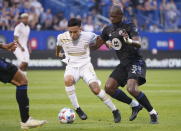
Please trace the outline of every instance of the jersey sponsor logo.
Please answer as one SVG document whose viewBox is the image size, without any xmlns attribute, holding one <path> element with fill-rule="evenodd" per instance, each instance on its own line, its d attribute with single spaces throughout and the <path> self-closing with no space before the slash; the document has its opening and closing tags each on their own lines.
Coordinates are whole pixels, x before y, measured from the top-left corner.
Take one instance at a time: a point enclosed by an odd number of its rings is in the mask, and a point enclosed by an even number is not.
<svg viewBox="0 0 181 131">
<path fill-rule="evenodd" d="M 112 41 L 112 48 L 116 50 L 120 50 L 122 47 L 122 42 L 117 38 L 113 38 Z"/>
</svg>

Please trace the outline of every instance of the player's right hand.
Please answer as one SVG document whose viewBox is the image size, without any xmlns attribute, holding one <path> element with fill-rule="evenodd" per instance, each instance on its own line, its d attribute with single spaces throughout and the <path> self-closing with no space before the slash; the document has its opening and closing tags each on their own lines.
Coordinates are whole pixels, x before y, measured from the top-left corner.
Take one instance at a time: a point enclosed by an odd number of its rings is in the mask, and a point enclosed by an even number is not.
<svg viewBox="0 0 181 131">
<path fill-rule="evenodd" d="M 25 52 L 24 51 L 26 50 L 22 47 L 21 46 L 21 51 Z"/>
<path fill-rule="evenodd" d="M 62 57 L 60 58 L 64 57 L 64 53 L 56 53 L 57 58 L 58 57 Z"/>
<path fill-rule="evenodd" d="M 17 47 L 17 43 L 15 42 L 11 42 L 13 43 L 9 43 L 5 45 L 7 50 L 10 51 L 15 51 Z"/>
</svg>

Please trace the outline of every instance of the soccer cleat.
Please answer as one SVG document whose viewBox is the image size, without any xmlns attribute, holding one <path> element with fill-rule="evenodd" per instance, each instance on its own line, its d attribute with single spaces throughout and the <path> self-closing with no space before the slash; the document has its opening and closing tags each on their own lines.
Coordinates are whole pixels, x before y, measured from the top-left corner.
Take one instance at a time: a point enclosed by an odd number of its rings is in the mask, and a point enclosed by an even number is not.
<svg viewBox="0 0 181 131">
<path fill-rule="evenodd" d="M 143 107 L 139 104 L 138 106 L 134 107 L 132 107 L 132 113 L 129 119 L 131 121 L 132 121 L 136 118 L 138 113 L 139 113 L 140 109 L 141 111 Z"/>
<path fill-rule="evenodd" d="M 83 112 L 81 108 L 80 107 L 75 110 L 78 115 L 80 118 L 80 119 L 85 120 L 87 119 L 87 115 Z"/>
<path fill-rule="evenodd" d="M 153 124 L 158 124 L 158 114 L 151 114 L 150 117 L 150 123 Z"/>
<path fill-rule="evenodd" d="M 32 119 L 30 116 L 29 118 L 25 123 L 21 122 L 20 121 L 21 129 L 26 130 L 31 129 L 29 128 L 34 128 L 39 127 L 47 123 L 47 121 L 45 120 L 38 120 Z"/>
<path fill-rule="evenodd" d="M 115 123 L 119 123 L 121 120 L 121 116 L 118 109 L 112 112 L 114 117 L 114 121 Z"/>
</svg>

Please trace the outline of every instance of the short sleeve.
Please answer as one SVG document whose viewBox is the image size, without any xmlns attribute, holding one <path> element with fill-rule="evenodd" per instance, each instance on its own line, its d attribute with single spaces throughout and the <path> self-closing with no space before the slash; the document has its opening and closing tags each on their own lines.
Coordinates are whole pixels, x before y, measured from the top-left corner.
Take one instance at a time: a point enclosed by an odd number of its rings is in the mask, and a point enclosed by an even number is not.
<svg viewBox="0 0 181 131">
<path fill-rule="evenodd" d="M 56 45 L 58 46 L 62 46 L 61 37 L 61 35 L 58 35 L 57 37 L 57 41 Z"/>
<path fill-rule="evenodd" d="M 90 43 L 89 41 L 90 44 L 95 43 L 98 35 L 96 34 L 91 32 L 90 35 Z"/>
<path fill-rule="evenodd" d="M 109 37 L 107 33 L 108 31 L 108 27 L 105 27 L 102 32 L 101 35 L 101 37 L 104 41 L 108 41 L 109 39 Z"/>
<path fill-rule="evenodd" d="M 130 28 L 130 37 L 140 36 L 139 35 L 138 28 L 132 23 L 129 24 Z"/>
<path fill-rule="evenodd" d="M 20 34 L 20 27 L 21 26 L 17 25 L 14 30 L 14 36 L 18 36 L 19 38 Z"/>
</svg>

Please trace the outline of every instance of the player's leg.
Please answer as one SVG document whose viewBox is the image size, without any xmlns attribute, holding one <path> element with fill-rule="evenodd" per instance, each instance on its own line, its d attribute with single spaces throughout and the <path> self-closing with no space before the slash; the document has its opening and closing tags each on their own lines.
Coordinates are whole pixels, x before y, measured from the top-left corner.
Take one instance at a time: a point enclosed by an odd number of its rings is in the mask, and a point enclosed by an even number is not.
<svg viewBox="0 0 181 131">
<path fill-rule="evenodd" d="M 23 51 L 25 52 L 22 51 L 18 48 L 17 48 L 14 53 L 17 59 L 18 63 L 19 69 L 21 69 L 21 70 L 26 76 L 27 72 L 25 71 L 27 71 L 29 58 L 29 53 L 26 51 L 27 52 Z"/>
<path fill-rule="evenodd" d="M 79 79 L 79 75 L 77 71 L 78 70 L 76 70 L 73 68 L 67 66 L 65 72 L 64 76 L 65 90 L 74 108 L 76 112 L 82 120 L 86 120 L 87 118 L 87 116 L 80 107 L 78 101 L 75 90 L 75 85 L 76 81 L 80 80 Z"/>
<path fill-rule="evenodd" d="M 16 85 L 17 89 L 16 87 L 16 99 L 18 103 L 20 112 L 20 114 L 22 122 L 26 122 L 28 120 L 29 116 L 29 99 L 27 95 L 27 87 L 28 83 L 26 78 L 23 74 L 22 76 L 22 72 L 18 70 L 15 74 L 12 80 L 11 81 L 12 84 Z"/>
<path fill-rule="evenodd" d="M 81 76 L 86 83 L 87 84 L 88 84 L 91 90 L 95 95 L 99 97 L 101 101 L 103 101 L 106 106 L 113 112 L 114 118 L 115 123 L 116 123 L 120 122 L 121 118 L 119 112 L 119 111 L 112 102 L 111 100 L 105 92 L 105 91 L 100 88 L 101 83 L 98 79 L 96 75 L 93 67 L 91 63 L 87 64 L 81 71 Z"/>
<path fill-rule="evenodd" d="M 19 66 L 19 67 L 23 72 L 26 72 L 28 67 L 28 63 L 26 62 L 21 62 Z M 27 73 L 25 73 L 25 74 L 26 74 Z"/>
<path fill-rule="evenodd" d="M 21 128 L 24 129 L 34 128 L 40 126 L 45 125 L 43 124 L 48 123 L 44 120 L 38 120 L 32 119 L 29 115 L 29 99 L 27 93 L 28 86 L 28 82 L 26 76 L 19 70 L 18 70 L 13 77 L 11 81 L 12 84 L 16 85 L 17 89 L 16 87 L 16 99 L 19 106 L 19 109 L 22 122 L 21 123 Z"/>
<path fill-rule="evenodd" d="M 23 53 L 22 51 L 23 57 L 19 59 L 23 59 L 21 61 L 21 65 L 20 63 L 19 67 L 23 72 L 26 76 L 27 73 L 28 65 L 30 57 L 29 53 L 28 48 L 24 48 L 25 50 Z"/>
<path fill-rule="evenodd" d="M 32 120 L 29 116 L 29 100 L 27 94 L 27 83 L 28 83 L 26 78 L 22 73 L 16 66 L 1 60 L 0 61 L 0 81 L 5 82 L 3 83 L 8 83 L 8 82 L 13 84 L 17 86 L 16 94 L 16 98 L 19 106 L 19 108 L 21 119 L 21 128 L 23 129 L 27 129 L 33 126 L 34 127 L 36 127 L 45 124 L 46 121 Z M 30 122 L 30 118 L 31 120 L 31 124 Z"/>
<path fill-rule="evenodd" d="M 124 86 L 126 84 L 127 74 L 126 75 L 125 70 L 122 66 L 118 65 L 120 66 L 117 66 L 115 70 L 112 73 L 108 79 L 106 83 L 105 88 L 106 93 L 110 95 L 113 98 L 124 103 L 129 104 L 132 108 L 132 115 L 130 116 L 130 120 L 134 120 L 136 117 L 138 113 L 142 108 L 137 101 L 134 100 L 127 96 L 122 90 L 118 88 L 120 86 L 118 85 Z"/>
<path fill-rule="evenodd" d="M 105 92 L 106 91 L 102 90 L 98 84 L 98 82 L 91 82 L 89 85 L 90 88 L 93 93 L 99 97 L 101 101 L 103 101 L 106 106 L 110 109 L 111 109 L 112 112 L 114 117 L 114 122 L 117 123 L 121 121 L 121 117 L 119 111 L 115 106 L 112 101 L 109 97 Z"/>
<path fill-rule="evenodd" d="M 140 84 L 141 85 L 144 84 L 146 82 L 145 78 L 146 70 L 146 66 L 144 62 L 145 61 L 138 61 L 132 65 L 131 66 L 128 70 L 129 70 L 128 76 L 127 87 L 127 91 L 138 100 L 140 104 L 146 108 L 150 115 L 151 120 L 151 124 L 152 123 L 154 124 L 158 122 L 157 112 L 153 109 L 153 107 L 149 101 L 147 97 L 143 92 L 138 89 Z"/>
</svg>

